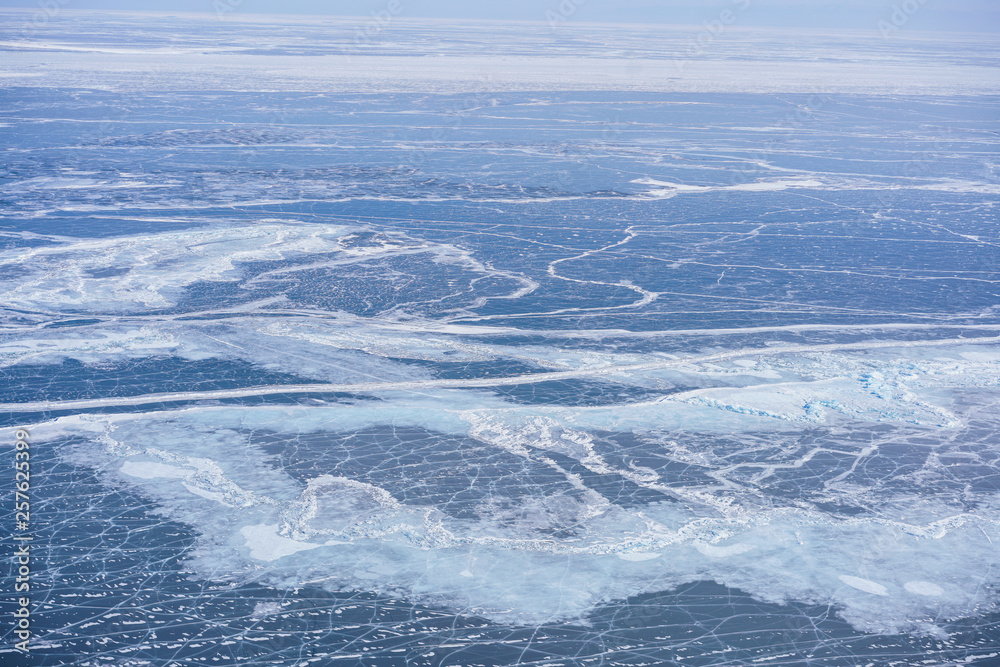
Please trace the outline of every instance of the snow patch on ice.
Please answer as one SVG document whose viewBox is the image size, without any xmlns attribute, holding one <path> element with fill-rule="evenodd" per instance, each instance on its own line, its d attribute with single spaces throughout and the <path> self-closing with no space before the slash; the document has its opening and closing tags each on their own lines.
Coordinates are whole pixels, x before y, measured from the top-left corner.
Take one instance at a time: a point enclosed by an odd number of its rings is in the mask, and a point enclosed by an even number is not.
<svg viewBox="0 0 1000 667">
<path fill-rule="evenodd" d="M 255 559 L 265 561 L 273 561 L 299 552 L 318 548 L 323 545 L 289 539 L 278 534 L 278 524 L 260 525 L 245 526 L 239 531 L 246 539 L 246 545 L 250 550 L 250 556 Z"/>
<path fill-rule="evenodd" d="M 926 596 L 941 596 L 945 591 L 938 585 L 931 582 L 921 581 L 909 581 L 903 584 L 906 591 L 919 595 Z"/>
<path fill-rule="evenodd" d="M 875 595 L 884 596 L 888 596 L 888 590 L 884 585 L 865 579 L 849 575 L 840 575 L 838 580 L 849 586 L 858 590 Z"/>
</svg>

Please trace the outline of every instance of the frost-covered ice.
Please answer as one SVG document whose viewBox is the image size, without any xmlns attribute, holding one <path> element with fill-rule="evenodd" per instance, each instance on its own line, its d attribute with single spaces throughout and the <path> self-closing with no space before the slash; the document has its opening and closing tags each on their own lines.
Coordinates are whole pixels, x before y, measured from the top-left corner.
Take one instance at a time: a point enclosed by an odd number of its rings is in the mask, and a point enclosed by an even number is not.
<svg viewBox="0 0 1000 667">
<path fill-rule="evenodd" d="M 257 576 L 267 581 L 320 581 L 336 590 L 370 589 L 432 604 L 470 606 L 497 622 L 539 623 L 546 619 L 583 617 L 599 604 L 648 592 L 651 577 L 673 585 L 703 576 L 741 588 L 766 601 L 837 599 L 841 614 L 862 630 L 896 631 L 920 629 L 923 615 L 956 617 L 990 601 L 981 591 L 985 582 L 993 586 L 994 542 L 1000 535 L 992 516 L 955 505 L 947 496 L 919 501 L 913 487 L 893 479 L 864 479 L 857 469 L 884 461 L 871 441 L 803 449 L 795 433 L 783 433 L 762 419 L 753 426 L 770 432 L 758 455 L 739 465 L 720 451 L 704 450 L 699 481 L 673 481 L 662 464 L 689 459 L 691 451 L 646 429 L 672 422 L 679 433 L 697 431 L 704 440 L 713 432 L 711 415 L 701 413 L 665 415 L 630 415 L 630 406 L 545 409 L 545 414 L 487 402 L 475 410 L 463 409 L 448 396 L 395 399 L 392 404 L 362 411 L 356 406 L 264 408 L 198 408 L 112 417 L 65 417 L 34 429 L 39 438 L 85 434 L 98 448 L 72 451 L 127 476 L 168 515 L 205 532 L 196 563 L 209 576 L 231 578 L 258 562 L 275 563 Z M 484 450 L 454 474 L 459 480 L 495 467 L 521 469 L 519 486 L 466 490 L 467 502 L 431 503 L 409 484 L 427 484 L 423 464 L 415 464 L 413 481 L 399 488 L 396 474 L 367 470 L 358 478 L 345 474 L 352 447 L 339 443 L 332 454 L 324 450 L 359 433 L 382 433 L 392 441 L 405 431 L 465 442 Z M 632 429 L 662 461 L 646 466 L 622 460 L 606 441 L 574 428 L 580 421 L 593 426 L 600 419 L 603 434 L 621 429 L 621 422 L 651 425 Z M 765 489 L 775 492 L 797 476 L 788 473 L 830 453 L 841 458 L 809 492 L 767 508 L 753 500 Z M 269 465 L 275 445 L 293 439 L 338 474 L 289 474 Z M 557 575 L 572 556 L 582 577 L 568 591 L 565 578 Z M 599 478 L 617 480 L 618 502 L 612 502 L 593 486 Z M 543 494 L 524 496 L 532 477 L 556 475 Z M 365 568 L 374 547 L 392 552 L 391 565 Z M 881 582 L 842 573 L 878 565 Z M 385 461 L 375 437 L 365 449 L 353 454 Z M 876 606 L 839 586 L 893 599 Z M 924 598 L 945 583 L 953 594 L 929 604 Z M 831 503 L 856 508 L 842 517 L 825 510 Z M 478 567 L 453 568 L 455 558 L 476 560 Z M 939 446 L 916 476 L 944 454 Z M 720 421 L 719 432 L 736 427 L 736 421 Z M 941 582 L 917 583 L 930 574 Z M 774 459 L 784 449 L 785 463 Z"/>
<path fill-rule="evenodd" d="M 692 34 L 575 26 L 553 34 L 539 27 L 401 21 L 361 50 L 349 21 L 264 23 L 160 17 L 154 20 L 65 12 L 34 33 L 2 35 L 3 254 L 0 258 L 0 364 L 6 425 L 30 431 L 39 612 L 34 627 L 39 665 L 142 664 L 586 665 L 599 664 L 989 665 L 1000 648 L 1000 306 L 1000 238 L 997 234 L 996 44 L 972 35 L 980 64 L 970 64 L 968 43 L 912 35 L 900 51 L 863 36 L 737 30 L 699 58 L 676 62 Z M 502 53 L 508 66 L 481 74 Z"/>
</svg>

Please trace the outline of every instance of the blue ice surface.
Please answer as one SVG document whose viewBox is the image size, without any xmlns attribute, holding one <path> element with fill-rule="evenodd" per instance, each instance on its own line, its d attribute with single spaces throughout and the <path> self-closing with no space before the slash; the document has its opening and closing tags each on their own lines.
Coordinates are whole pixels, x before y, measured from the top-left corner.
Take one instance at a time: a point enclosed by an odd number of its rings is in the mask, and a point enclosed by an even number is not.
<svg viewBox="0 0 1000 667">
<path fill-rule="evenodd" d="M 0 170 L 3 399 L 7 426 L 29 426 L 33 434 L 34 664 L 411 665 L 843 665 L 994 664 L 1000 654 L 999 559 L 1000 429 L 995 412 L 999 356 L 987 341 L 999 329 L 995 97 L 616 92 L 365 93 L 75 90 L 24 85 L 1 90 L 0 140 L 7 149 Z M 245 531 L 265 525 L 305 549 L 274 558 Z M 159 45 L 167 23 L 143 37 Z M 224 391 L 265 387 L 249 397 Z M 285 394 L 281 387 L 328 384 Z"/>
</svg>

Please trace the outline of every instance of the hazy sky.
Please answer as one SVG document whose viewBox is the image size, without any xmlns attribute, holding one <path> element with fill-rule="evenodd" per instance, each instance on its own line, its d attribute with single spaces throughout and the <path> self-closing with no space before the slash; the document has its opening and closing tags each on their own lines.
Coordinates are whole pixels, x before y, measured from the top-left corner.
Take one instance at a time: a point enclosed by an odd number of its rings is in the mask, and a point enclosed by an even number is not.
<svg viewBox="0 0 1000 667">
<path fill-rule="evenodd" d="M 1000 0 L 477 0 L 33 0 L 0 0 L 0 7 L 35 8 L 55 4 L 74 9 L 98 9 L 215 12 L 216 2 L 235 7 L 231 12 L 354 15 L 365 16 L 394 7 L 398 16 L 528 20 L 547 21 L 560 16 L 568 21 L 702 24 L 717 19 L 724 8 L 732 9 L 736 24 L 750 26 L 828 27 L 877 30 L 888 25 L 910 30 L 933 29 L 1000 32 Z"/>
</svg>

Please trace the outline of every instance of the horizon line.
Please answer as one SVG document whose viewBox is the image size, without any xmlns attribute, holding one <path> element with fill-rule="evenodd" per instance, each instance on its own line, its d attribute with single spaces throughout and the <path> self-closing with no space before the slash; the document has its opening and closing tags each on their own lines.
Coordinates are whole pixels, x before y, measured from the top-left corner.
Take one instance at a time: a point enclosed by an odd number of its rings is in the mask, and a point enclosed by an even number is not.
<svg viewBox="0 0 1000 667">
<path fill-rule="evenodd" d="M 224 16 L 212 11 L 179 11 L 161 10 L 59 7 L 56 15 L 48 16 L 47 20 L 55 20 L 59 14 L 109 14 L 125 16 L 146 16 L 197 18 L 207 18 L 220 23 L 233 22 L 257 22 L 269 16 L 289 20 L 352 20 L 367 21 L 378 20 L 377 13 L 361 14 L 316 14 L 304 12 L 279 13 L 249 10 L 228 11 Z M 538 19 L 484 18 L 398 15 L 391 18 L 391 22 L 414 22 L 467 23 L 546 26 L 553 32 L 579 27 L 588 28 L 640 27 L 649 29 L 657 27 L 670 28 L 704 29 L 710 21 L 706 20 L 700 23 L 663 23 L 655 21 L 633 22 L 620 22 L 567 20 L 554 29 L 550 22 Z M 748 32 L 762 30 L 874 36 L 883 39 L 875 25 L 869 28 L 832 28 L 808 25 L 795 26 L 783 25 L 726 25 L 726 32 Z M 995 37 L 997 33 L 990 31 L 943 29 L 907 28 L 905 35 L 893 35 L 890 39 L 906 39 L 908 35 L 979 35 Z M 45 7 L 35 6 L 0 6 L 0 13 L 46 13 Z"/>
</svg>

